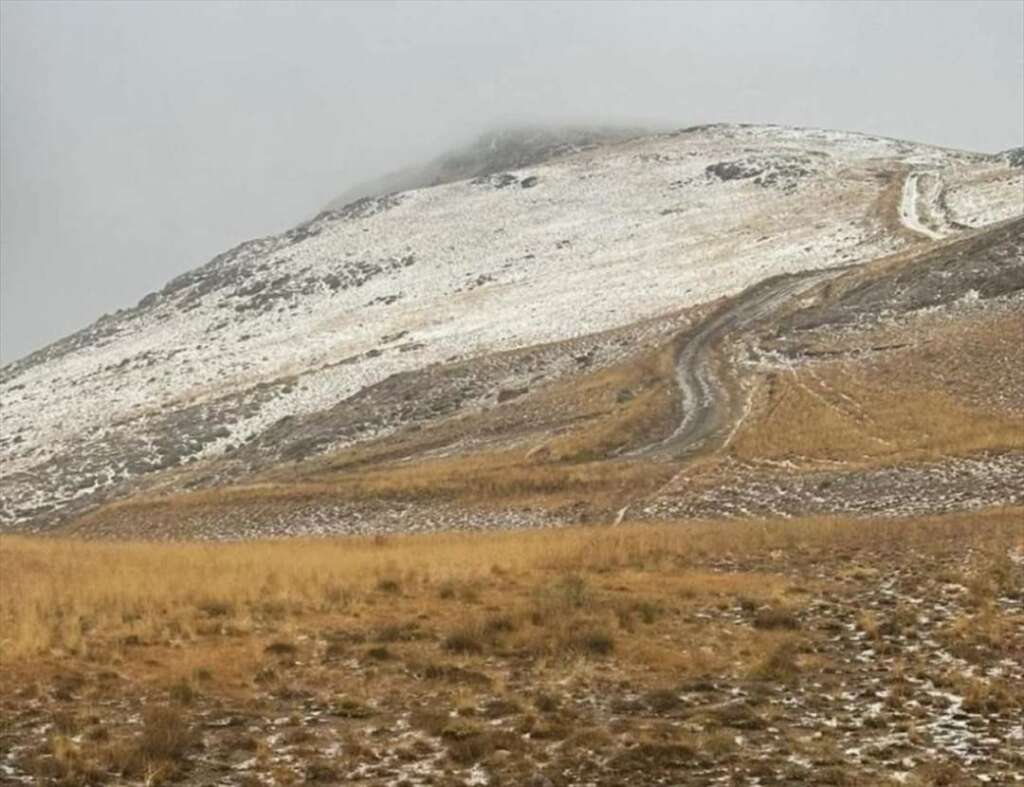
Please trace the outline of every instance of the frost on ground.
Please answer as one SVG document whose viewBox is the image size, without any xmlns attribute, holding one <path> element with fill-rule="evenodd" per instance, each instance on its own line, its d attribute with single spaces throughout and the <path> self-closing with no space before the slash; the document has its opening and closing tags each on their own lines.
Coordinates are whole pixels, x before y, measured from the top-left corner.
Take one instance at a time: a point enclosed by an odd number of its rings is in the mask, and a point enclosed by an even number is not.
<svg viewBox="0 0 1024 787">
<path fill-rule="evenodd" d="M 243 243 L 142 301 L 0 371 L 4 412 L 0 524 L 51 522 L 100 500 L 134 492 L 162 473 L 188 465 L 208 466 L 211 479 L 249 466 L 236 459 L 271 431 L 288 431 L 291 418 L 311 423 L 340 405 L 373 397 L 374 385 L 442 365 L 483 363 L 496 354 L 591 336 L 734 294 L 769 275 L 859 263 L 926 241 L 921 235 L 959 232 L 1016 214 L 1022 173 L 1003 160 L 860 135 L 773 127 L 714 126 L 590 147 L 535 166 L 408 192 L 368 198 L 324 213 L 285 234 Z M 368 424 L 362 432 L 337 424 L 310 449 L 318 453 L 386 433 L 401 424 Z M 891 212 L 910 186 L 911 231 L 903 232 Z M 462 408 L 486 407 L 495 393 L 466 396 Z M 522 378 L 511 376 L 498 387 L 519 391 Z"/>
</svg>

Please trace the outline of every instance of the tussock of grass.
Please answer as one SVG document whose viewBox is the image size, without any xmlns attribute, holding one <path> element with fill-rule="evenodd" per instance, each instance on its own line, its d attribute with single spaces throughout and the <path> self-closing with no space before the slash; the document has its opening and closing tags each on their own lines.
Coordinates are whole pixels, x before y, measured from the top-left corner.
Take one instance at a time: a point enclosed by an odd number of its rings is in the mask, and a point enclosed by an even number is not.
<svg viewBox="0 0 1024 787">
<path fill-rule="evenodd" d="M 443 649 L 451 653 L 460 654 L 476 654 L 483 653 L 488 642 L 488 638 L 480 625 L 470 624 L 459 627 L 448 635 L 442 643 Z"/>
<path fill-rule="evenodd" d="M 756 628 L 763 629 L 779 629 L 794 630 L 800 627 L 799 620 L 792 610 L 780 607 L 768 607 L 758 611 L 754 618 L 753 623 Z"/>
<path fill-rule="evenodd" d="M 754 668 L 751 672 L 751 676 L 760 680 L 783 684 L 794 683 L 798 678 L 800 670 L 798 663 L 799 642 L 793 638 L 787 637 L 777 641 L 771 645 L 763 658 Z"/>
</svg>

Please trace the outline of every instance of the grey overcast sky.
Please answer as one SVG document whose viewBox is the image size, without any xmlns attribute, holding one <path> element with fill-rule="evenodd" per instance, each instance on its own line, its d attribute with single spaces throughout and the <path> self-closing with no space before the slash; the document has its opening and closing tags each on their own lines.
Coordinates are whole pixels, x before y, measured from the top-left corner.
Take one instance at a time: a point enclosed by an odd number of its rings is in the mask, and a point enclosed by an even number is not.
<svg viewBox="0 0 1024 787">
<path fill-rule="evenodd" d="M 984 2 L 659 2 L 338 2 L 1 2 L 0 7 L 0 359 L 11 361 L 145 295 L 239 241 L 287 229 L 361 179 L 424 159 L 493 126 L 529 122 L 636 122 L 678 126 L 717 121 L 769 122 L 856 130 L 990 152 L 1024 144 L 1024 1 Z"/>
</svg>

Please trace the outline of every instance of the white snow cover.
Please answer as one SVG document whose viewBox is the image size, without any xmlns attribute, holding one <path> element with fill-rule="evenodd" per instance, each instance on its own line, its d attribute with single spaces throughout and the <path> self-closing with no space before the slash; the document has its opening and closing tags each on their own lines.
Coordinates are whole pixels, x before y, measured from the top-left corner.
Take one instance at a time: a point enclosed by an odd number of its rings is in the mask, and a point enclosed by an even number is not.
<svg viewBox="0 0 1024 787">
<path fill-rule="evenodd" d="M 170 286 L 137 309 L 100 322 L 67 352 L 58 347 L 0 370 L 3 410 L 0 524 L 28 518 L 34 505 L 59 505 L 138 471 L 112 455 L 98 475 L 55 470 L 116 436 L 144 435 L 157 416 L 294 375 L 295 384 L 225 421 L 225 433 L 193 453 L 197 458 L 214 457 L 288 415 L 320 411 L 393 374 L 441 362 L 588 334 L 732 294 L 772 274 L 864 261 L 924 240 L 892 231 L 895 219 L 879 213 L 880 196 L 894 174 L 923 168 L 948 183 L 951 218 L 976 226 L 1019 213 L 1023 171 L 995 165 L 990 158 L 856 134 L 771 127 L 717 126 L 601 147 L 504 176 L 421 189 L 366 203 L 348 214 L 326 213 L 291 234 L 251 242 Z M 970 179 L 975 169 L 984 173 L 979 184 Z M 906 194 L 917 200 L 916 179 Z"/>
</svg>

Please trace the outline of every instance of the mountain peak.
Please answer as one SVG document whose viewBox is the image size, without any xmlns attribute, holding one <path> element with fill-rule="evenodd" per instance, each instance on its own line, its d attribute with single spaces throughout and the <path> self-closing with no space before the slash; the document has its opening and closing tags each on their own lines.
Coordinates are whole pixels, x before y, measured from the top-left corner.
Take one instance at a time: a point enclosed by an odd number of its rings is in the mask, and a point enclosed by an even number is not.
<svg viewBox="0 0 1024 787">
<path fill-rule="evenodd" d="M 458 146 L 424 164 L 396 171 L 349 188 L 330 203 L 327 209 L 338 209 L 359 199 L 379 197 L 388 194 L 490 175 L 498 172 L 531 166 L 598 145 L 623 141 L 653 132 L 637 127 L 596 126 L 550 126 L 525 124 L 496 127 L 480 134 L 467 144 Z"/>
</svg>

